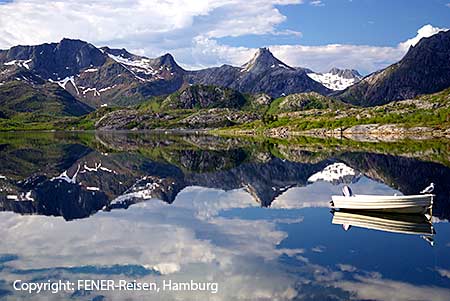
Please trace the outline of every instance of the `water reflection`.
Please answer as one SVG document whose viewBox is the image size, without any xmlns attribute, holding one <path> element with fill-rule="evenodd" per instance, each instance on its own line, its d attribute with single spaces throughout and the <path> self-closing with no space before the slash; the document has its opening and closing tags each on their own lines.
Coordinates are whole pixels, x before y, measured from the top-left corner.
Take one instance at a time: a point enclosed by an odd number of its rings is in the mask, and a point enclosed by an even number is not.
<svg viewBox="0 0 450 301">
<path fill-rule="evenodd" d="M 427 219 L 425 215 L 413 214 L 397 214 L 389 213 L 371 212 L 342 210 L 333 212 L 333 216 L 332 223 L 335 224 L 342 225 L 345 231 L 349 231 L 351 227 L 358 227 L 396 233 L 421 235 L 428 242 L 433 245 L 434 243 L 433 237 L 435 233 L 431 219 Z"/>
<path fill-rule="evenodd" d="M 80 291 L 58 295 L 31 296 L 13 291 L 10 283 L 19 277 L 23 280 L 50 279 L 137 279 L 150 282 L 168 279 L 175 281 L 214 281 L 219 283 L 219 293 L 191 292 L 166 292 L 150 296 L 156 299 L 267 300 L 450 300 L 450 228 L 448 222 L 450 193 L 447 183 L 450 178 L 450 169 L 443 160 L 423 160 L 416 156 L 396 156 L 380 152 L 366 152 L 342 147 L 342 150 L 291 146 L 198 136 L 159 136 L 133 133 L 57 134 L 2 137 L 0 165 L 0 214 L 0 231 L 3 242 L 0 246 L 0 295 L 7 299 L 59 300 L 63 298 L 123 300 L 127 298 L 138 300 L 148 299 L 150 292 L 92 292 Z M 336 213 L 333 218 L 328 208 L 329 196 L 340 193 L 341 185 L 350 183 L 355 193 L 375 194 L 416 193 L 430 182 L 436 183 L 437 193 L 432 224 L 419 218 Z M 437 244 L 432 247 L 406 233 L 433 235 Z M 331 222 L 359 225 L 346 233 Z M 369 230 L 381 225 L 390 232 Z"/>
</svg>

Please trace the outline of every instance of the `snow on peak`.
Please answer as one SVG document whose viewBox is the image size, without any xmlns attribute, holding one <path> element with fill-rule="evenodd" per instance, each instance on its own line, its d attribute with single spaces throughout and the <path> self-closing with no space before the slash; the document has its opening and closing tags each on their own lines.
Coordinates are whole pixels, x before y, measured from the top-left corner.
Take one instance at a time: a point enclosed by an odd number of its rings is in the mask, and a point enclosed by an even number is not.
<svg viewBox="0 0 450 301">
<path fill-rule="evenodd" d="M 333 68 L 329 72 L 325 73 L 308 73 L 307 75 L 314 80 L 320 83 L 326 87 L 332 90 L 343 90 L 361 80 L 362 76 L 355 70 L 350 70 L 346 69 L 344 70 Z"/>
<path fill-rule="evenodd" d="M 343 163 L 334 163 L 326 167 L 321 171 L 314 174 L 308 178 L 308 182 L 313 182 L 322 181 L 329 182 L 335 184 L 354 182 L 352 181 L 356 178 L 359 178 L 360 174 L 355 170 L 348 166 Z"/>
</svg>

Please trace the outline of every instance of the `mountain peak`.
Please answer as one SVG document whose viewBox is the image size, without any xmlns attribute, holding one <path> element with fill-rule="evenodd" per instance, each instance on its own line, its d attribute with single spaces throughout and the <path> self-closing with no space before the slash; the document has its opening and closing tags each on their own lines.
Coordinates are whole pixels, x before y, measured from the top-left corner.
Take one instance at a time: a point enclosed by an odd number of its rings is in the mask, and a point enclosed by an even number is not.
<svg viewBox="0 0 450 301">
<path fill-rule="evenodd" d="M 346 79 L 358 79 L 358 80 L 362 78 L 362 76 L 357 70 L 353 69 L 342 69 L 334 67 L 333 67 L 328 73 L 339 76 Z"/>
<path fill-rule="evenodd" d="M 59 43 L 77 43 L 88 44 L 88 42 L 80 40 L 81 39 L 79 39 L 63 38 L 62 39 Z"/>
<path fill-rule="evenodd" d="M 160 58 L 161 62 L 163 62 L 167 64 L 173 65 L 177 65 L 174 58 L 170 53 L 167 53 L 163 55 Z"/>
<path fill-rule="evenodd" d="M 258 49 L 256 55 L 268 55 L 273 56 L 273 55 L 270 50 L 270 49 L 266 47 L 262 47 Z"/>
<path fill-rule="evenodd" d="M 294 70 L 293 68 L 287 65 L 275 57 L 269 49 L 270 48 L 259 48 L 251 60 L 242 66 L 243 70 L 241 71 L 246 72 L 252 71 L 259 72 L 266 70 L 264 69 L 273 68 L 279 68 L 279 67 L 287 69 Z"/>
<path fill-rule="evenodd" d="M 176 62 L 174 58 L 170 53 L 167 53 L 157 58 L 159 67 L 160 66 L 165 66 L 169 67 L 172 70 L 183 70 Z"/>
<path fill-rule="evenodd" d="M 107 47 L 102 47 L 101 50 L 102 51 L 107 54 L 128 59 L 133 59 L 138 56 L 136 56 L 127 51 L 125 48 L 119 49 L 114 49 Z"/>
<path fill-rule="evenodd" d="M 85 41 L 78 39 L 63 38 L 59 43 L 57 43 L 56 47 L 62 49 L 69 49 L 73 50 L 83 48 L 81 47 L 86 47 L 92 49 L 96 48 L 95 46 Z"/>
</svg>

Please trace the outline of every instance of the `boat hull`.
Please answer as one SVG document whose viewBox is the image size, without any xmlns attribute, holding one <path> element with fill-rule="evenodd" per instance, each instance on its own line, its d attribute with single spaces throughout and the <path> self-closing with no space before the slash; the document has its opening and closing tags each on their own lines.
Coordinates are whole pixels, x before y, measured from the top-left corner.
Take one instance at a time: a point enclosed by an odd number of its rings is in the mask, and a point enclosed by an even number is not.
<svg viewBox="0 0 450 301">
<path fill-rule="evenodd" d="M 336 209 L 341 209 L 364 210 L 389 212 L 398 213 L 410 213 L 423 214 L 429 212 L 432 207 L 434 195 L 430 194 L 424 195 L 402 196 L 387 196 L 365 195 L 357 195 L 349 197 L 341 196 L 332 196 L 332 207 Z"/>
</svg>

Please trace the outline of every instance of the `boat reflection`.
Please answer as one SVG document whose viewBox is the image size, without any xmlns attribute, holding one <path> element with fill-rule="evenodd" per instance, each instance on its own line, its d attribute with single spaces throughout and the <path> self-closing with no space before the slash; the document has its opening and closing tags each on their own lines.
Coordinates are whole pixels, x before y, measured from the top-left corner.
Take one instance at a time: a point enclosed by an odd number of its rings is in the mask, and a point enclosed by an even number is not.
<svg viewBox="0 0 450 301">
<path fill-rule="evenodd" d="M 347 232 L 352 226 L 356 227 L 389 232 L 413 235 L 419 235 L 433 246 L 435 231 L 431 220 L 431 216 L 416 214 L 403 214 L 389 213 L 373 212 L 350 210 L 332 211 L 333 217 L 332 224 L 342 225 Z"/>
</svg>

